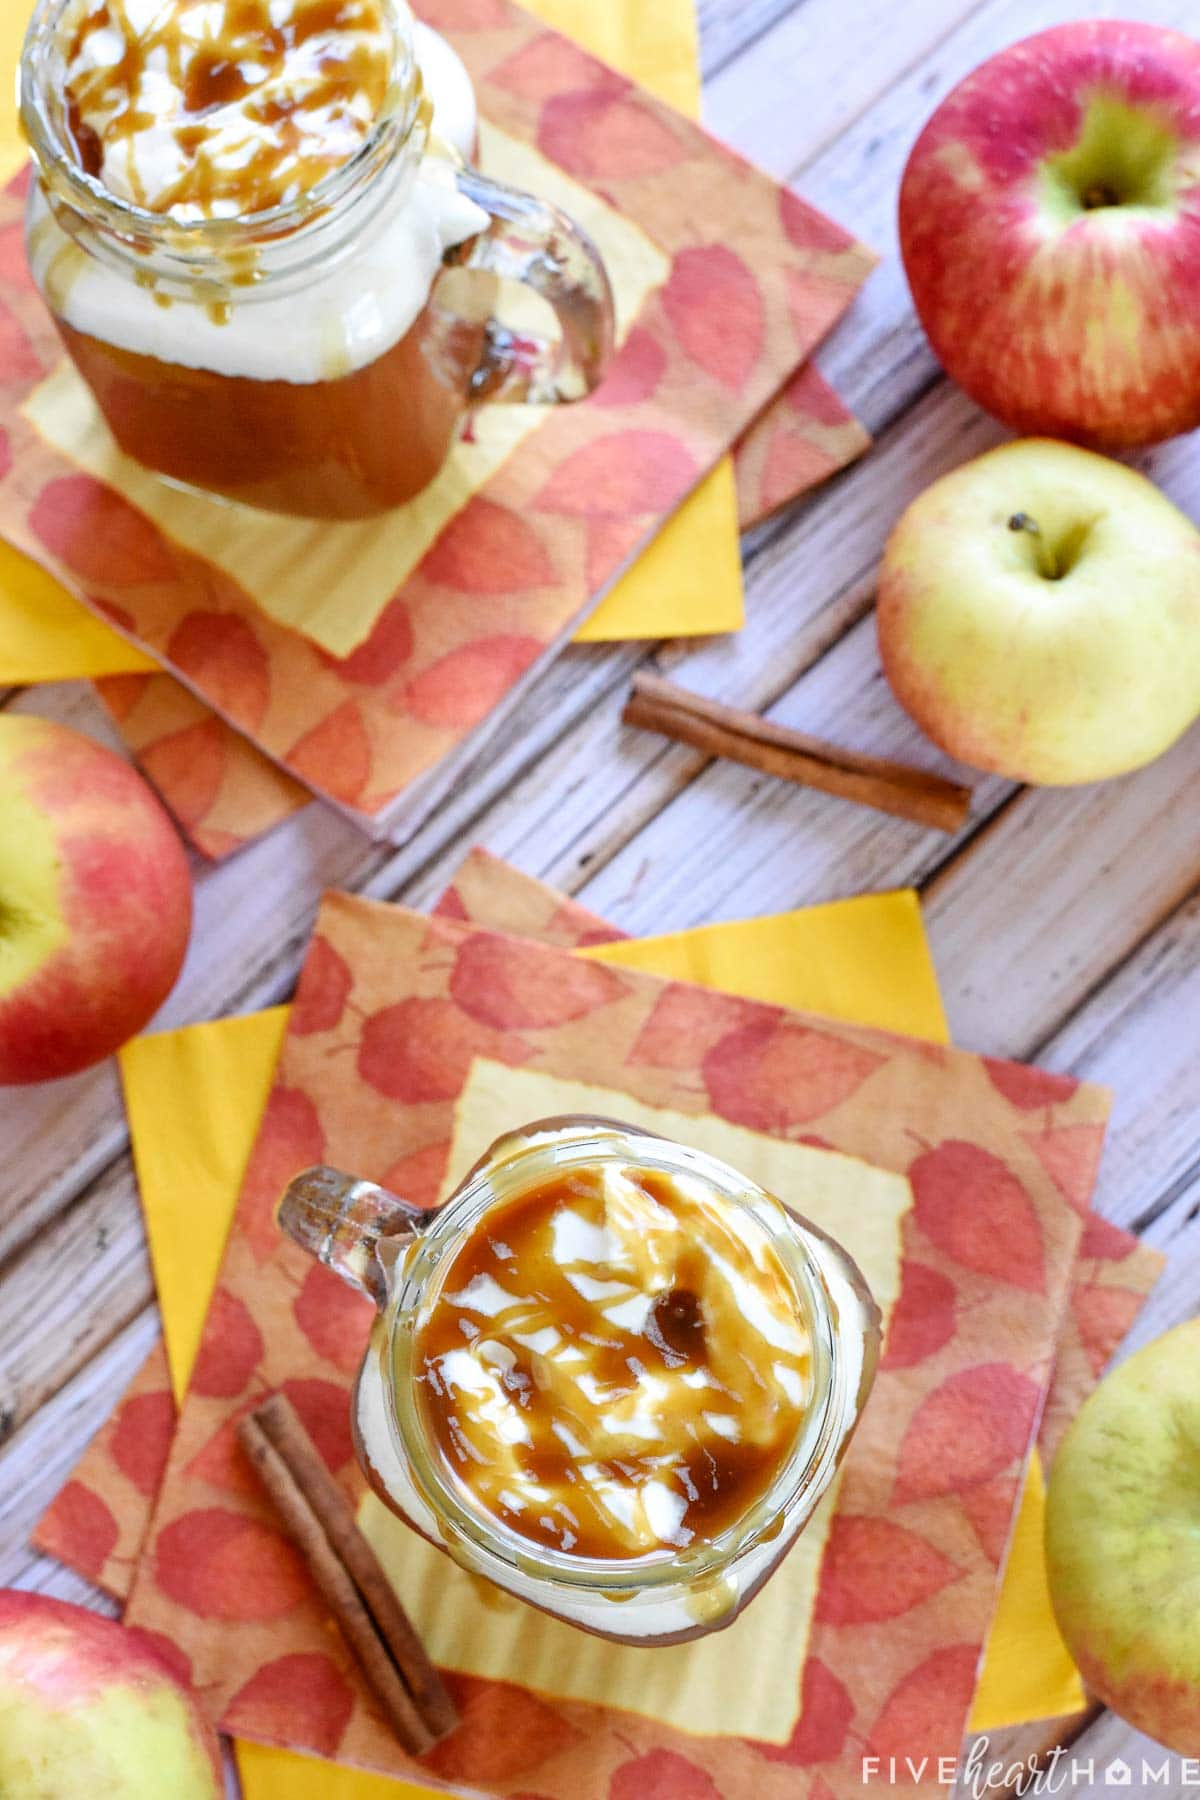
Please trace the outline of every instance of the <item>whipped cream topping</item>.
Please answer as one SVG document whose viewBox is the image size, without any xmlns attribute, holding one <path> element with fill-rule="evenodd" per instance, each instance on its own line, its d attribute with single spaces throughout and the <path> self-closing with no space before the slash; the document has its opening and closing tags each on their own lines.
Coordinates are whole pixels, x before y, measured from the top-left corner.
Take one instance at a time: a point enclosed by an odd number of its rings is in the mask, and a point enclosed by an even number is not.
<svg viewBox="0 0 1200 1800">
<path fill-rule="evenodd" d="M 74 0 L 63 21 L 68 118 L 82 165 L 117 197 L 182 220 L 250 215 L 294 200 L 352 157 L 363 144 L 387 96 L 394 56 L 393 40 L 380 0 Z"/>
<path fill-rule="evenodd" d="M 478 1506 L 536 1543 L 576 1555 L 618 1559 L 677 1549 L 710 1539 L 746 1513 L 777 1475 L 801 1431 L 813 1394 L 812 1343 L 791 1279 L 760 1223 L 721 1201 L 699 1180 L 607 1164 L 557 1180 L 488 1214 L 458 1253 L 418 1326 L 415 1354 L 422 1415 L 447 1464 Z"/>
<path fill-rule="evenodd" d="M 303 383 L 329 380 L 369 365 L 405 336 L 425 305 L 446 251 L 487 228 L 489 216 L 456 189 L 453 159 L 473 157 L 477 127 L 476 101 L 468 72 L 448 42 L 419 22 L 413 30 L 414 51 L 432 113 L 431 145 L 403 202 L 373 224 L 353 253 L 324 272 L 316 272 L 301 294 L 272 295 L 268 287 L 239 294 L 226 319 L 214 319 L 205 306 L 177 298 L 164 307 L 150 289 L 85 252 L 58 225 L 36 180 L 31 186 L 27 217 L 27 250 L 31 271 L 52 310 L 72 328 L 116 347 L 178 365 L 232 376 Z"/>
</svg>

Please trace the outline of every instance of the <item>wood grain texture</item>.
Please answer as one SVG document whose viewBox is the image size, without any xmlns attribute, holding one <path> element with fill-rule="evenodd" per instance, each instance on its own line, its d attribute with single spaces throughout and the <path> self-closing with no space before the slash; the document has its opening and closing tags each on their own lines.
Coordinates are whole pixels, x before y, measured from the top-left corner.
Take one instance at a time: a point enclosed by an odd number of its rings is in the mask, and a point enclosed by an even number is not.
<svg viewBox="0 0 1200 1800">
<path fill-rule="evenodd" d="M 0 1451 L 0 1585 L 41 1585 L 28 1579 L 31 1568 L 61 1577 L 67 1574 L 61 1565 L 32 1553 L 26 1543 L 31 1521 L 39 1517 L 62 1486 L 92 1436 L 114 1408 L 159 1335 L 157 1306 L 149 1306 L 78 1369 Z"/>
<path fill-rule="evenodd" d="M 5 1302 L 0 1311 L 0 1431 L 6 1436 L 14 1432 L 155 1298 L 131 1162 L 122 1154 L 78 1200 L 7 1266 L 4 1286 Z"/>
<path fill-rule="evenodd" d="M 893 704 L 879 673 L 871 614 L 875 568 L 888 529 L 904 505 L 940 473 L 999 440 L 1000 432 L 941 378 L 914 318 L 895 248 L 895 187 L 917 129 L 938 99 L 979 60 L 1025 32 L 1078 14 L 1070 0 L 913 0 L 900 17 L 882 0 L 700 0 L 708 122 L 883 250 L 885 261 L 819 359 L 880 440 L 864 462 L 754 535 L 747 547 L 748 629 L 735 640 L 570 650 L 529 692 L 518 720 L 481 735 L 452 792 L 391 849 L 370 844 L 331 810 L 313 807 L 221 869 L 197 868 L 197 937 L 162 1024 L 250 1009 L 288 994 L 321 890 L 333 884 L 425 905 L 475 839 L 641 933 L 913 883 L 924 886 L 929 929 L 956 1035 L 976 1049 L 1027 1056 L 1112 1086 L 1118 1099 L 1101 1175 L 1099 1208 L 1169 1253 L 1168 1269 L 1133 1337 L 1138 1342 L 1197 1311 L 1200 1282 L 1200 839 L 1195 828 L 1200 729 L 1151 770 L 1101 788 L 1040 793 L 966 775 L 927 744 Z M 87 1586 L 26 1548 L 28 1529 L 141 1360 L 155 1332 L 155 1314 L 117 1085 L 111 1067 L 54 1087 L 0 1095 L 6 1174 L 0 1203 L 0 1579 L 80 1598 Z M 618 718 L 632 671 L 644 663 L 715 699 L 763 710 L 779 722 L 975 782 L 975 815 L 954 840 L 764 780 L 622 729 Z M 1108 1761 L 1158 1755 L 1108 1715 L 1084 1732 L 1077 1752 L 1097 1767 L 1073 1792 L 1103 1794 Z M 1193 516 L 1200 516 L 1200 446 L 1185 440 L 1142 461 Z M 108 737 L 103 715 L 85 690 L 61 686 L 10 701 Z M 1184 0 L 1103 0 L 1091 12 L 1185 23 Z M 1035 1734 L 1005 1734 L 1005 1754 L 1018 1757 Z"/>
<path fill-rule="evenodd" d="M 700 37 L 702 67 L 707 88 L 722 67 L 748 49 L 791 9 L 796 0 L 697 0 L 696 10 Z"/>
<path fill-rule="evenodd" d="M 1114 1089 L 1115 1107 L 1098 1186 L 1098 1209 L 1131 1230 L 1143 1232 L 1156 1224 L 1159 1215 L 1190 1195 L 1200 1198 L 1200 1059 L 1196 1054 L 1197 1023 L 1200 1019 L 1200 895 L 1193 895 L 1104 982 L 1044 1048 L 1048 1063 Z M 1200 1309 L 1200 1272 L 1195 1273 L 1192 1307 Z"/>
<path fill-rule="evenodd" d="M 979 9 L 980 0 L 912 0 L 905 6 L 903 29 L 898 31 L 894 0 L 856 0 L 852 20 L 844 0 L 808 0 L 785 11 L 705 84 L 705 117 L 710 126 L 781 180 L 793 175 L 798 163 L 785 119 L 794 111 L 796 94 L 809 88 L 813 69 L 821 70 L 822 83 L 805 108 L 803 161 L 811 160 L 855 120 L 870 113 L 903 74 L 914 67 L 926 67 L 935 59 L 940 42 Z"/>
</svg>

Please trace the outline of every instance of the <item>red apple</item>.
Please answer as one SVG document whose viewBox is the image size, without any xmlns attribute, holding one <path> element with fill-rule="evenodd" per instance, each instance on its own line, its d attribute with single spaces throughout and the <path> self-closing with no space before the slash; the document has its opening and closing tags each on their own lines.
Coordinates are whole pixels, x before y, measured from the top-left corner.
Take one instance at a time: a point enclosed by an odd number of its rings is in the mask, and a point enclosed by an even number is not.
<svg viewBox="0 0 1200 1800">
<path fill-rule="evenodd" d="M 36 1594 L 0 1590 L 0 1795 L 51 1796 L 58 1800 L 156 1800 L 217 1800 L 225 1791 L 218 1742 L 191 1692 L 175 1675 L 147 1637 L 80 1608 Z"/>
<path fill-rule="evenodd" d="M 1021 433 L 1064 437 L 1096 447 L 1115 448 L 1154 442 L 1200 425 L 1200 44 L 1177 32 L 1146 24 L 1096 19 L 1060 26 L 1027 38 L 984 63 L 947 97 L 926 126 L 910 157 L 900 193 L 900 246 L 917 310 L 939 360 L 974 400 Z"/>
<path fill-rule="evenodd" d="M 185 955 L 191 924 L 191 884 L 185 852 L 164 809 L 138 774 L 116 754 L 85 736 L 38 717 L 0 715 L 0 1085 L 34 1082 L 72 1074 L 107 1057 L 146 1024 L 173 987 Z"/>
</svg>

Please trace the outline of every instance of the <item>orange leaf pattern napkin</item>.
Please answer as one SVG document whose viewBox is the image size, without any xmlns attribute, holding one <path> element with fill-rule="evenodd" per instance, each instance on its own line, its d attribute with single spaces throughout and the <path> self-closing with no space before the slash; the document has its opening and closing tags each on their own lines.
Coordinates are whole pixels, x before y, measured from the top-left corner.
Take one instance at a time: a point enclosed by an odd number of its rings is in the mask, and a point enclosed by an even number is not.
<svg viewBox="0 0 1200 1800">
<path fill-rule="evenodd" d="M 196 694 L 296 779 L 384 831 L 396 821 L 406 790 L 438 763 L 518 686 L 764 408 L 850 302 L 871 260 L 845 233 L 623 78 L 502 0 L 463 9 L 460 0 L 431 0 L 425 12 L 456 43 L 474 75 L 484 118 L 589 189 L 656 245 L 668 278 L 646 301 L 602 394 L 588 407 L 551 414 L 452 521 L 359 646 L 335 656 L 259 609 L 232 573 L 174 539 L 123 494 L 68 458 L 46 434 L 49 408 L 38 403 L 61 360 L 57 341 L 19 258 L 5 260 L 0 278 L 13 343 L 0 402 L 0 530 L 161 660 Z M 19 196 L 0 199 L 0 234 L 19 245 Z M 508 547 L 502 592 L 491 548 L 501 532 Z"/>
<path fill-rule="evenodd" d="M 191 843 L 210 860 L 225 858 L 311 801 L 311 793 L 167 673 L 119 673 L 97 681 L 97 689 L 115 722 Z M 734 448 L 740 525 L 748 529 L 857 458 L 869 444 L 868 436 L 814 366 L 808 362 Z M 373 656 L 363 656 L 357 666 L 363 673 L 386 666 L 382 635 Z"/>
<path fill-rule="evenodd" d="M 175 1422 L 175 1405 L 161 1344 L 154 1352 L 48 1512 L 35 1537 L 39 1545 L 123 1599 L 128 1591 L 166 1461 Z M 1039 1443 L 1048 1461 L 1061 1421 L 1072 1416 L 1127 1329 L 1158 1274 L 1161 1260 L 1126 1234 L 1092 1218 L 1088 1226 Z M 597 918 L 538 883 L 477 850 L 467 860 L 439 910 L 565 946 L 596 944 L 618 936 Z M 1006 1723 L 1016 1719 L 1014 1706 L 1045 1710 L 1045 1697 L 1032 1691 L 1021 1701 L 1009 1665 L 995 1659 L 1020 1653 L 1022 1638 L 1005 1638 L 1006 1650 L 989 1637 L 986 1689 Z M 932 1346 L 946 1329 L 942 1296 L 931 1287 L 918 1295 L 921 1316 L 894 1326 L 894 1335 L 908 1330 L 918 1348 L 923 1334 Z M 220 1031 L 245 1030 L 248 1046 L 269 1043 L 272 1058 L 287 1014 L 281 1007 L 268 1017 L 224 1022 Z M 1000 1560 L 1006 1521 L 994 1522 L 977 1509 L 976 1522 Z M 1006 1576 L 1006 1613 L 1019 1633 L 1028 1629 L 1027 1618 Z M 1025 1089 L 1026 1104 L 1035 1112 L 1041 1103 L 1037 1082 Z M 971 1717 L 978 1716 L 982 1686 Z"/>
<path fill-rule="evenodd" d="M 208 856 L 223 857 L 308 802 L 310 795 L 171 678 L 157 673 L 153 661 L 9 545 L 0 544 L 0 680 L 13 683 L 139 675 L 140 681 L 116 680 L 104 697 L 193 844 Z M 735 629 L 740 619 L 740 580 L 736 600 L 727 566 L 737 544 L 721 545 L 714 575 L 711 545 L 735 527 L 717 470 L 676 514 L 651 550 L 621 579 L 576 635 L 594 641 Z M 733 489 L 742 530 L 753 525 L 859 455 L 870 440 L 809 362 L 735 445 Z M 589 12 L 585 0 L 534 0 L 531 10 L 688 115 L 698 117 L 700 83 L 693 0 L 669 0 L 652 17 L 630 5 Z M 19 167 L 27 155 L 12 111 L 0 104 L 0 179 Z M 0 78 L 15 79 L 20 34 L 14 29 L 0 39 Z"/>
<path fill-rule="evenodd" d="M 320 1681 L 355 1701 L 328 1754 L 409 1773 L 345 1668 L 335 1667 L 320 1613 L 260 1502 L 228 1462 L 229 1425 L 247 1393 L 280 1380 L 310 1385 L 312 1405 L 343 1420 L 351 1332 L 324 1329 L 316 1296 L 336 1285 L 279 1241 L 272 1210 L 283 1180 L 323 1155 L 430 1200 L 441 1182 L 455 1098 L 476 1057 L 590 1081 L 681 1112 L 712 1113 L 773 1135 L 813 1138 L 909 1177 L 915 1202 L 904 1223 L 904 1282 L 880 1378 L 849 1461 L 822 1577 L 793 1741 L 781 1746 L 682 1734 L 633 1716 L 553 1703 L 509 1685 L 459 1679 L 465 1726 L 429 1763 L 442 1777 L 490 1791 L 530 1790 L 576 1800 L 607 1795 L 625 1765 L 665 1754 L 706 1770 L 717 1794 L 796 1795 L 796 1769 L 819 1771 L 833 1793 L 857 1791 L 861 1748 L 952 1754 L 962 1733 L 1023 1464 L 1036 1429 L 1101 1141 L 1108 1102 L 1099 1092 L 936 1047 L 840 1026 L 578 960 L 552 949 L 335 895 L 324 907 L 250 1173 L 129 1616 L 176 1639 L 240 1735 L 303 1744 L 267 1704 L 274 1677 L 261 1671 L 286 1656 L 325 1657 Z M 256 1336 L 235 1371 L 230 1359 L 231 1323 L 251 1318 Z M 870 1572 L 879 1557 L 914 1579 L 881 1589 Z M 330 1437 L 330 1461 L 346 1461 Z"/>
</svg>

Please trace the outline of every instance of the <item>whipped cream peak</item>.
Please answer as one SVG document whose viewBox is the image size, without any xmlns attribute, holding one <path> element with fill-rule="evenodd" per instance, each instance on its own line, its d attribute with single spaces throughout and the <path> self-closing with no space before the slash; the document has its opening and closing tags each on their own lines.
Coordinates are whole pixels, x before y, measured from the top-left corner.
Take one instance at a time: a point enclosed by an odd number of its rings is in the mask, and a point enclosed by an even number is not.
<svg viewBox="0 0 1200 1800">
<path fill-rule="evenodd" d="M 477 1505 L 531 1540 L 562 1552 L 623 1559 L 688 1546 L 711 1538 L 744 1515 L 769 1487 L 797 1440 L 813 1399 L 813 1350 L 807 1318 L 785 1265 L 762 1224 L 695 1179 L 609 1163 L 563 1175 L 485 1215 L 459 1251 L 418 1324 L 415 1352 L 419 1404 L 430 1436 Z"/>
<path fill-rule="evenodd" d="M 54 313 L 71 329 L 117 348 L 179 366 L 257 380 L 317 383 L 370 365 L 397 343 L 417 320 L 441 269 L 446 251 L 487 228 L 488 216 L 456 188 L 455 163 L 473 155 L 477 125 L 474 93 L 468 73 L 450 45 L 420 21 L 413 33 L 416 59 L 433 116 L 431 141 L 447 146 L 444 153 L 427 150 L 403 204 L 391 207 L 356 244 L 352 254 L 315 274 L 299 307 L 290 293 L 275 296 L 268 286 L 241 290 L 229 318 L 216 320 L 204 304 L 181 299 L 163 307 L 152 289 L 84 251 L 66 234 L 37 181 L 30 188 L 26 240 L 31 272 Z M 163 0 L 123 0 L 126 9 L 163 4 Z M 294 0 L 271 0 L 274 6 L 291 5 Z"/>
<path fill-rule="evenodd" d="M 359 152 L 379 114 L 391 85 L 396 47 L 386 0 L 71 0 L 62 22 L 68 119 L 81 166 L 116 197 L 182 221 L 255 215 L 298 198 Z"/>
</svg>

